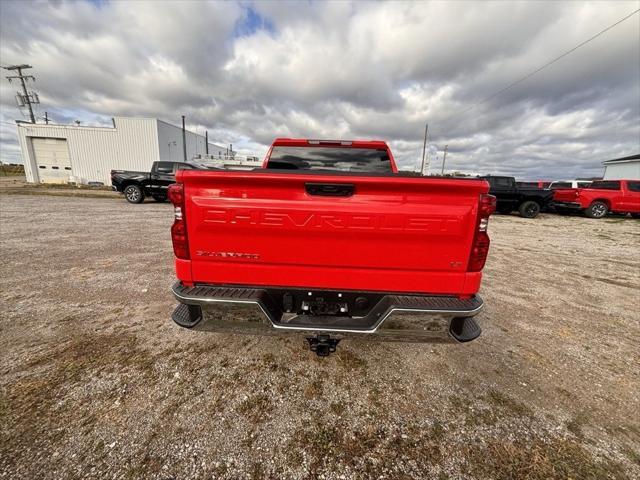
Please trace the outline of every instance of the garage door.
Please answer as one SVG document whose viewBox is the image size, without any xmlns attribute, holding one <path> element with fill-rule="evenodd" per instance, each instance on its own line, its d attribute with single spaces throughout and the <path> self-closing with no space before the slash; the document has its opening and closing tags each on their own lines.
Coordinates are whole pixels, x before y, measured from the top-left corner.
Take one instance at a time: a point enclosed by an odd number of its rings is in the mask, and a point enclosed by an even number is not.
<svg viewBox="0 0 640 480">
<path fill-rule="evenodd" d="M 47 183 L 68 183 L 72 174 L 69 152 L 66 139 L 46 138 L 32 138 L 32 144 L 35 157 L 38 175 L 40 182 Z"/>
</svg>

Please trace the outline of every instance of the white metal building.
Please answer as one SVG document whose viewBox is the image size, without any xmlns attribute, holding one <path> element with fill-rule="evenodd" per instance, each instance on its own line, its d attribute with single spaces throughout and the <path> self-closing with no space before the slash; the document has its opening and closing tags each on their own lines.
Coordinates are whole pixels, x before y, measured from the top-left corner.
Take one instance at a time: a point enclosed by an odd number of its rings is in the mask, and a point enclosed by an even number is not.
<svg viewBox="0 0 640 480">
<path fill-rule="evenodd" d="M 112 127 L 99 127 L 71 125 L 20 123 L 17 127 L 27 181 L 39 183 L 77 183 L 100 182 L 106 185 L 110 184 L 110 170 L 115 169 L 142 171 L 150 171 L 153 162 L 158 160 L 183 161 L 183 137 L 181 128 L 153 118 L 114 117 Z M 205 136 L 186 131 L 185 136 L 188 161 L 198 154 L 205 154 Z M 224 155 L 226 148 L 209 142 L 209 153 Z"/>
<path fill-rule="evenodd" d="M 640 154 L 627 157 L 605 161 L 603 164 L 605 166 L 605 170 L 603 178 L 606 180 L 634 179 L 640 179 Z"/>
</svg>

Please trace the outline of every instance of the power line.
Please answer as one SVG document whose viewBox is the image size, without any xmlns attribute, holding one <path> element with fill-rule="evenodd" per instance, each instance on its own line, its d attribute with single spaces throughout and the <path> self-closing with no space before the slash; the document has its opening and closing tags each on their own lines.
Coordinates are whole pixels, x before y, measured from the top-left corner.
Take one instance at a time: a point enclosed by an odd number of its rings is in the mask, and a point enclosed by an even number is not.
<svg viewBox="0 0 640 480">
<path fill-rule="evenodd" d="M 572 53 L 583 46 L 594 40 L 603 34 L 640 12 L 640 8 L 627 15 L 576 46 L 531 72 L 515 81 L 498 91 L 474 104 L 462 111 L 449 118 L 449 120 L 453 119 L 471 110 L 480 105 L 489 101 L 515 86 L 523 82 L 556 62 Z"/>
</svg>

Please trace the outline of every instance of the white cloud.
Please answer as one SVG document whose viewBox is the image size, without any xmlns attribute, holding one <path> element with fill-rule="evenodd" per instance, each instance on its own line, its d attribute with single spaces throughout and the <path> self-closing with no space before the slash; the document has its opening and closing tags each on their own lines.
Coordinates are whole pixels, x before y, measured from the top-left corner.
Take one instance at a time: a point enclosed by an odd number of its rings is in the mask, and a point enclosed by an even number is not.
<svg viewBox="0 0 640 480">
<path fill-rule="evenodd" d="M 390 141 L 404 169 L 419 165 L 425 121 L 430 122 L 430 157 L 449 144 L 448 168 L 510 174 L 531 178 L 557 178 L 600 174 L 602 160 L 640 152 L 640 21 L 634 17 L 518 86 L 460 116 L 465 109 L 580 42 L 637 8 L 639 2 L 386 2 L 170 2 L 70 2 L 40 3 L 1 1 L 1 64 L 32 63 L 43 106 L 58 121 L 106 122 L 114 115 L 156 116 L 177 123 L 183 113 L 192 128 L 209 129 L 211 138 L 263 154 L 271 140 L 278 136 L 345 138 L 378 138 Z M 1 120 L 8 123 L 19 117 L 14 101 L 15 87 L 3 80 L 0 92 Z M 14 128 L 2 122 L 2 158 L 15 158 L 17 151 Z"/>
</svg>

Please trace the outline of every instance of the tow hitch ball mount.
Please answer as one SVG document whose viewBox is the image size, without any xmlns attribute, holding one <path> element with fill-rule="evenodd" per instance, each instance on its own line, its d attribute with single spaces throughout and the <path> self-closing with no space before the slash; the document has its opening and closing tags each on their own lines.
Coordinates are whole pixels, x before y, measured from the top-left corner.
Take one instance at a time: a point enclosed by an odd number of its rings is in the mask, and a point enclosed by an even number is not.
<svg viewBox="0 0 640 480">
<path fill-rule="evenodd" d="M 328 335 L 324 334 L 325 335 L 321 334 L 314 337 L 307 337 L 306 340 L 308 341 L 309 345 L 311 351 L 316 353 L 319 357 L 326 357 L 331 353 L 335 352 L 340 339 L 332 338 Z"/>
</svg>

